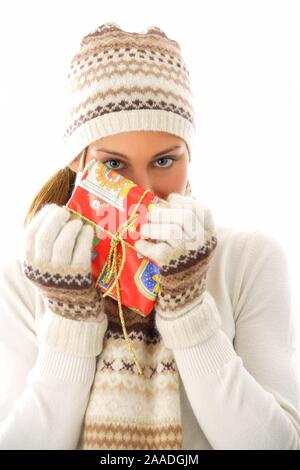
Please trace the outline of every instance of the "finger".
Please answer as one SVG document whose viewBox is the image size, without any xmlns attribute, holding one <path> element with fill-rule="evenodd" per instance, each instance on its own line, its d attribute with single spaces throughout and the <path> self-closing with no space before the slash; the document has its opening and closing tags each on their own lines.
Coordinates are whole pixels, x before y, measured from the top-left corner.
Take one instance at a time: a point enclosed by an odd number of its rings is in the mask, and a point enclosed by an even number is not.
<svg viewBox="0 0 300 470">
<path fill-rule="evenodd" d="M 210 238 L 214 232 L 214 223 L 212 214 L 209 208 L 203 205 L 197 201 L 194 201 L 192 208 L 194 210 L 186 212 L 189 216 L 184 220 L 184 224 L 183 229 L 185 239 L 189 242 L 200 245 L 204 245 L 206 241 Z"/>
<path fill-rule="evenodd" d="M 197 237 L 199 231 L 200 233 L 202 226 L 195 214 L 195 211 L 187 207 L 183 209 L 178 208 L 162 209 L 155 209 L 147 216 L 147 220 L 152 224 L 175 224 L 179 225 L 184 233 L 184 238 L 189 240 Z"/>
<path fill-rule="evenodd" d="M 79 219 L 74 219 L 67 222 L 62 228 L 60 232 L 55 240 L 53 244 L 52 257 L 51 262 L 52 266 L 66 266 L 71 264 L 72 254 L 76 240 L 77 236 L 83 225 L 83 221 Z"/>
<path fill-rule="evenodd" d="M 200 234 L 202 238 L 206 238 L 215 231 L 215 227 L 213 217 L 210 208 L 204 205 L 192 197 L 184 196 L 180 195 L 176 193 L 171 193 L 168 198 L 171 208 L 183 209 L 187 209 L 192 210 L 195 215 L 197 221 L 193 222 L 192 229 L 192 233 L 195 234 L 200 230 Z M 185 231 L 189 234 L 188 223 L 185 227 Z"/>
<path fill-rule="evenodd" d="M 71 216 L 71 214 L 69 210 L 63 207 L 58 206 L 48 213 L 37 232 L 35 238 L 35 256 L 37 261 L 44 262 L 46 263 L 51 261 L 52 255 L 53 246 L 54 242 L 63 226 Z"/>
<path fill-rule="evenodd" d="M 77 238 L 71 263 L 72 266 L 79 266 L 81 265 L 85 267 L 91 267 L 91 252 L 93 244 L 94 234 L 94 228 L 89 224 L 85 224 L 82 228 Z"/>
<path fill-rule="evenodd" d="M 147 213 L 147 221 L 154 223 L 176 223 L 183 226 L 184 220 L 187 216 L 186 214 L 188 213 L 192 214 L 194 212 L 190 208 L 186 207 L 187 208 L 179 208 L 175 207 L 169 208 L 158 208 L 158 207 Z"/>
<path fill-rule="evenodd" d="M 173 192 L 169 194 L 167 198 L 167 202 L 168 202 L 170 207 L 176 206 L 183 207 L 189 206 L 193 204 L 195 200 L 193 197 L 185 195 L 182 195 L 178 193 Z"/>
<path fill-rule="evenodd" d="M 212 234 L 215 233 L 215 226 L 213 216 L 211 210 L 207 207 L 205 207 L 204 212 L 204 226 L 207 231 Z"/>
<path fill-rule="evenodd" d="M 204 225 L 205 206 L 198 201 L 194 197 L 184 196 L 176 193 L 172 193 L 168 196 L 170 208 L 176 210 L 174 209 L 181 210 L 188 210 L 193 212 L 195 216 L 199 221 L 199 225 Z"/>
<path fill-rule="evenodd" d="M 193 197 L 187 196 L 183 196 L 179 194 L 175 193 L 172 193 L 168 196 L 170 208 L 184 209 L 188 209 L 194 212 L 199 219 L 201 223 L 203 223 L 205 211 L 207 208 L 201 203 Z"/>
<path fill-rule="evenodd" d="M 37 212 L 29 224 L 25 228 L 25 249 L 26 259 L 33 261 L 35 254 L 35 236 L 37 231 L 40 227 L 43 221 L 51 211 L 55 210 L 57 206 L 56 204 L 46 204 Z"/>
<path fill-rule="evenodd" d="M 167 243 L 161 242 L 153 243 L 145 240 L 138 240 L 135 242 L 135 246 L 139 253 L 143 256 L 147 257 L 151 260 L 160 265 L 164 264 L 163 263 L 164 257 L 165 257 L 168 250 L 168 245 L 165 244 Z"/>
<path fill-rule="evenodd" d="M 176 245 L 176 241 L 182 241 L 184 238 L 183 231 L 181 226 L 177 224 L 155 224 L 147 223 L 142 225 L 140 232 L 142 236 L 148 238 L 160 241 L 168 242 L 172 246 Z"/>
<path fill-rule="evenodd" d="M 152 212 L 147 218 L 149 222 L 154 224 L 171 223 L 181 226 L 183 233 L 183 238 L 190 241 L 199 238 L 203 237 L 204 233 L 203 226 L 203 222 L 197 217 L 193 208 L 186 207 L 183 209 L 154 209 Z"/>
</svg>

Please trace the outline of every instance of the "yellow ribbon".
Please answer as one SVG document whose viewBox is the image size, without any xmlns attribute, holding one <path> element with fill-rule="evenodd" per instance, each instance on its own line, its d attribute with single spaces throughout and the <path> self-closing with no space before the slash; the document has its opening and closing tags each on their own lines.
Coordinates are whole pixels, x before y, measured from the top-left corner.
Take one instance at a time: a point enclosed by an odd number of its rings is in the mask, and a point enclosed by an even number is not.
<svg viewBox="0 0 300 470">
<path fill-rule="evenodd" d="M 135 249 L 137 249 L 123 240 L 123 233 L 132 228 L 138 217 L 136 212 L 145 196 L 151 190 L 145 190 L 143 194 L 137 203 L 130 217 L 121 225 L 119 227 L 114 234 L 96 224 L 79 213 L 67 207 L 67 209 L 83 218 L 87 222 L 102 230 L 108 234 L 111 238 L 109 253 L 106 261 L 96 281 L 95 286 L 97 286 L 102 273 L 106 266 L 108 271 L 106 278 L 109 281 L 113 276 L 114 278 L 113 284 L 103 293 L 103 297 L 107 296 L 113 289 L 116 286 L 117 297 L 119 314 L 122 326 L 123 333 L 125 337 L 129 350 L 131 353 L 140 375 L 145 375 L 140 365 L 128 336 L 125 324 L 122 307 L 119 282 L 126 260 L 126 251 L 125 244 Z M 122 253 L 121 264 L 119 268 L 118 267 L 117 251 L 119 243 L 121 243 Z"/>
</svg>

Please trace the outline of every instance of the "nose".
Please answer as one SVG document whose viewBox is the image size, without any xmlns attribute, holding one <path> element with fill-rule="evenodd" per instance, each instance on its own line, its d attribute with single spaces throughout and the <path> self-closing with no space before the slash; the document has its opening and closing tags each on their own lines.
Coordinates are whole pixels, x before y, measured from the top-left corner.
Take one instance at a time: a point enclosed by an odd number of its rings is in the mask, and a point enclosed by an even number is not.
<svg viewBox="0 0 300 470">
<path fill-rule="evenodd" d="M 146 189 L 152 190 L 152 186 L 151 181 L 147 173 L 143 174 L 139 173 L 138 175 L 133 175 L 130 179 L 136 184 L 142 188 L 146 190 L 148 190 Z"/>
</svg>

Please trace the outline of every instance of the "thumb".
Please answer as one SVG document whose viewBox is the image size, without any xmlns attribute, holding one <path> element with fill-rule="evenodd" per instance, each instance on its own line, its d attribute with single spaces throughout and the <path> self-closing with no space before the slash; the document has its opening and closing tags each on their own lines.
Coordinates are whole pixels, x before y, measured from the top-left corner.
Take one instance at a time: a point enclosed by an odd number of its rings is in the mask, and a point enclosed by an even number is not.
<svg viewBox="0 0 300 470">
<path fill-rule="evenodd" d="M 159 242 L 157 241 L 156 243 L 150 242 L 146 240 L 141 239 L 135 242 L 135 246 L 138 252 L 139 253 L 143 256 L 147 257 L 156 264 L 161 265 L 164 253 L 165 253 L 166 248 L 166 244 L 163 242 Z"/>
</svg>

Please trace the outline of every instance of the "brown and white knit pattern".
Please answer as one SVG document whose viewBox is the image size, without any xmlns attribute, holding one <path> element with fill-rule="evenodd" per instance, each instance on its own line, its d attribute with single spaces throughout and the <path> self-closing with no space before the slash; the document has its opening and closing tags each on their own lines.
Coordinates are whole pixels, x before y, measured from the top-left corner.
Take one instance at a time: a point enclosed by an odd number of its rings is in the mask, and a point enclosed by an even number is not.
<svg viewBox="0 0 300 470">
<path fill-rule="evenodd" d="M 187 254 L 183 254 L 176 258 L 170 260 L 169 264 L 161 267 L 160 272 L 160 290 L 157 297 L 157 310 L 160 312 L 168 312 L 169 315 L 173 316 L 175 311 L 180 309 L 181 313 L 183 308 L 188 308 L 193 301 L 200 298 L 206 289 L 206 281 L 209 264 L 214 254 L 214 251 L 217 245 L 217 238 L 213 235 L 204 245 L 195 250 L 190 250 Z"/>
<path fill-rule="evenodd" d="M 55 313 L 69 319 L 76 320 L 96 321 L 103 318 L 103 301 L 101 292 L 95 288 L 90 270 L 83 267 L 80 270 L 71 266 L 64 266 L 53 268 L 51 265 L 35 266 L 24 261 L 23 266 L 24 273 L 28 279 L 32 281 L 39 289 L 43 295 L 47 306 Z"/>
<path fill-rule="evenodd" d="M 100 26 L 81 39 L 80 49 L 71 60 L 70 70 L 67 79 L 67 109 L 64 136 L 65 153 L 68 162 L 76 157 L 87 145 L 105 136 L 132 130 L 154 130 L 172 133 L 186 140 L 191 156 L 191 143 L 195 135 L 195 114 L 193 104 L 193 95 L 189 78 L 189 72 L 183 59 L 180 46 L 175 40 L 169 39 L 161 29 L 155 26 L 149 28 L 143 33 L 123 31 L 116 23 L 109 22 Z"/>
<path fill-rule="evenodd" d="M 95 450 L 104 449 L 124 449 L 139 450 L 182 449 L 182 438 L 181 417 L 178 369 L 171 350 L 166 348 L 158 331 L 155 326 L 154 310 L 145 319 L 124 306 L 123 309 L 127 332 L 144 371 L 144 376 L 140 375 L 125 342 L 119 317 L 117 301 L 109 297 L 104 297 L 104 309 L 109 321 L 103 344 L 103 350 L 97 359 L 96 373 L 77 449 Z"/>
</svg>

